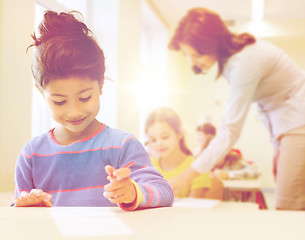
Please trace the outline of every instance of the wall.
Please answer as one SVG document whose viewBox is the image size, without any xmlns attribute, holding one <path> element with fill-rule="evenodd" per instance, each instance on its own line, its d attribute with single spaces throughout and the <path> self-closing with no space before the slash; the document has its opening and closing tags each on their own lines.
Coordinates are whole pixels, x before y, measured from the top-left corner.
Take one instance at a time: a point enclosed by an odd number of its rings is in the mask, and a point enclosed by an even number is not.
<svg viewBox="0 0 305 240">
<path fill-rule="evenodd" d="M 31 64 L 31 54 L 26 54 L 26 47 L 31 44 L 31 39 L 29 35 L 33 31 L 34 21 L 34 0 L 0 0 L 0 14 L 1 18 L 0 27 L 0 55 L 1 59 L 0 72 L 0 151 L 0 191 L 8 191 L 14 189 L 14 184 L 13 179 L 15 163 L 18 155 L 23 145 L 30 139 L 31 127 L 31 86 L 32 81 L 30 68 Z"/>
<path fill-rule="evenodd" d="M 105 58 L 105 79 L 103 89 L 103 93 L 100 99 L 101 104 L 100 111 L 97 117 L 99 121 L 101 121 L 110 126 L 116 128 L 117 126 L 117 110 L 116 112 L 117 104 L 118 68 L 118 39 L 119 17 L 119 0 L 114 0 L 110 1 L 106 0 L 92 0 L 88 2 L 88 6 L 87 17 L 89 25 L 104 52 Z"/>
<path fill-rule="evenodd" d="M 136 86 L 139 80 L 140 50 L 140 41 L 141 19 L 141 0 L 120 0 L 119 11 L 118 58 L 118 84 L 117 95 L 118 93 L 117 102 L 117 128 L 139 135 L 139 114 L 138 95 Z"/>
</svg>

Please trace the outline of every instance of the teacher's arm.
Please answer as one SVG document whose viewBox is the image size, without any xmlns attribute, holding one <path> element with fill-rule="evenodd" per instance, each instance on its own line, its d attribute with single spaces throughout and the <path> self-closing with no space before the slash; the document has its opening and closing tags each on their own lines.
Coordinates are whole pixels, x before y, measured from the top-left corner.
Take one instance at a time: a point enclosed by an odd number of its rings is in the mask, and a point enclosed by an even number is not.
<svg viewBox="0 0 305 240">
<path fill-rule="evenodd" d="M 247 59 L 243 59 L 246 61 L 240 61 L 238 67 L 232 69 L 228 76 L 230 88 L 229 97 L 228 101 L 227 101 L 225 113 L 223 117 L 221 126 L 216 137 L 211 142 L 208 147 L 204 150 L 192 164 L 192 165 L 177 177 L 173 179 L 169 182 L 174 192 L 175 195 L 185 187 L 191 184 L 191 181 L 201 173 L 209 172 L 231 149 L 239 138 L 242 128 L 255 94 L 259 82 L 261 78 L 261 72 L 257 72 L 258 66 L 260 63 L 255 64 Z"/>
</svg>

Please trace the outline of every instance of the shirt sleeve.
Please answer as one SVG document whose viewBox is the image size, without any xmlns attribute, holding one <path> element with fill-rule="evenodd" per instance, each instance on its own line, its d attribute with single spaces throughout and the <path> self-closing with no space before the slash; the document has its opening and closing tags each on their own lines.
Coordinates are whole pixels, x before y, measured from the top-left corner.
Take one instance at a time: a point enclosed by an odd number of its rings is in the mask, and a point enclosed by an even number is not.
<svg viewBox="0 0 305 240">
<path fill-rule="evenodd" d="M 157 170 L 152 164 L 148 155 L 141 143 L 137 139 L 133 138 L 125 143 L 123 146 L 120 162 L 121 167 L 129 162 L 135 161 L 135 164 L 130 167 L 131 171 L 130 177 L 134 181 L 135 185 L 138 194 L 139 199 L 137 209 L 143 208 L 160 207 L 172 206 L 174 198 L 172 190 L 168 182 L 164 178 Z"/>
<path fill-rule="evenodd" d="M 261 65 L 258 59 L 254 58 L 252 53 L 241 54 L 235 57 L 234 61 L 230 63 L 228 73 L 225 77 L 226 77 L 229 83 L 229 97 L 227 102 L 225 111 L 220 128 L 216 137 L 211 142 L 209 145 L 192 164 L 192 167 L 197 171 L 201 173 L 208 172 L 229 152 L 239 138 L 245 120 L 250 106 L 252 102 L 259 82 L 262 76 Z"/>
<path fill-rule="evenodd" d="M 33 185 L 32 170 L 32 157 L 30 154 L 26 154 L 24 150 L 24 148 L 20 154 L 19 154 L 16 165 L 15 172 L 14 180 L 15 182 L 15 192 L 14 196 L 19 197 L 21 192 L 24 191 L 30 192 L 34 187 Z"/>
</svg>

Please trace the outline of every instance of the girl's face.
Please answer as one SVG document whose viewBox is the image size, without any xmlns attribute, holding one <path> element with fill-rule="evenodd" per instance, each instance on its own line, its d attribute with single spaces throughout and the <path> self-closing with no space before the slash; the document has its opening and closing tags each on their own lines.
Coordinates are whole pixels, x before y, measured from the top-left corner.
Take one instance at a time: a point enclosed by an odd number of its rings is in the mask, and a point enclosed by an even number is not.
<svg viewBox="0 0 305 240">
<path fill-rule="evenodd" d="M 194 68 L 199 68 L 203 74 L 207 73 L 211 68 L 217 61 L 217 58 L 215 54 L 207 55 L 203 55 L 199 53 L 192 47 L 186 44 L 180 43 L 179 45 L 182 52 L 189 60 Z"/>
<path fill-rule="evenodd" d="M 177 134 L 175 130 L 167 123 L 165 122 L 161 122 L 157 121 L 147 129 L 147 135 L 149 139 L 149 146 L 157 153 L 159 157 L 167 157 L 176 152 L 177 151 L 181 151 L 180 148 L 180 139 L 182 138 L 181 134 Z"/>
<path fill-rule="evenodd" d="M 208 136 L 203 132 L 198 130 L 196 132 L 197 134 L 196 135 L 197 141 L 201 144 L 205 143 L 206 140 Z"/>
<path fill-rule="evenodd" d="M 86 135 L 90 131 L 94 124 L 93 123 L 99 111 L 100 106 L 99 97 L 101 95 L 102 91 L 97 81 L 76 77 L 69 77 L 62 79 L 58 79 L 50 81 L 45 88 L 44 95 L 50 111 L 52 118 L 57 122 L 65 129 L 73 133 Z"/>
</svg>

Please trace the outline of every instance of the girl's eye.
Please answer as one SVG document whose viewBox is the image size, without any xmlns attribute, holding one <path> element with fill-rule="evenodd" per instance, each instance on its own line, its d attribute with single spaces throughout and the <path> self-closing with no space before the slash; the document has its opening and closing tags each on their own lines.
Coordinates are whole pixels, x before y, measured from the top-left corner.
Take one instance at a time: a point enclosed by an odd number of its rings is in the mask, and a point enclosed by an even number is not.
<svg viewBox="0 0 305 240">
<path fill-rule="evenodd" d="M 55 105 L 59 105 L 58 106 L 62 105 L 66 103 L 66 101 L 58 101 L 60 102 L 56 101 L 53 101 Z"/>
<path fill-rule="evenodd" d="M 90 97 L 83 98 L 79 98 L 79 100 L 83 102 L 87 102 L 91 97 L 93 95 L 88 96 Z"/>
<path fill-rule="evenodd" d="M 162 135 L 162 139 L 164 139 L 164 140 L 169 138 L 169 136 L 167 135 L 163 136 Z"/>
<path fill-rule="evenodd" d="M 149 143 L 155 143 L 156 141 L 156 139 L 153 139 L 149 140 Z"/>
</svg>

